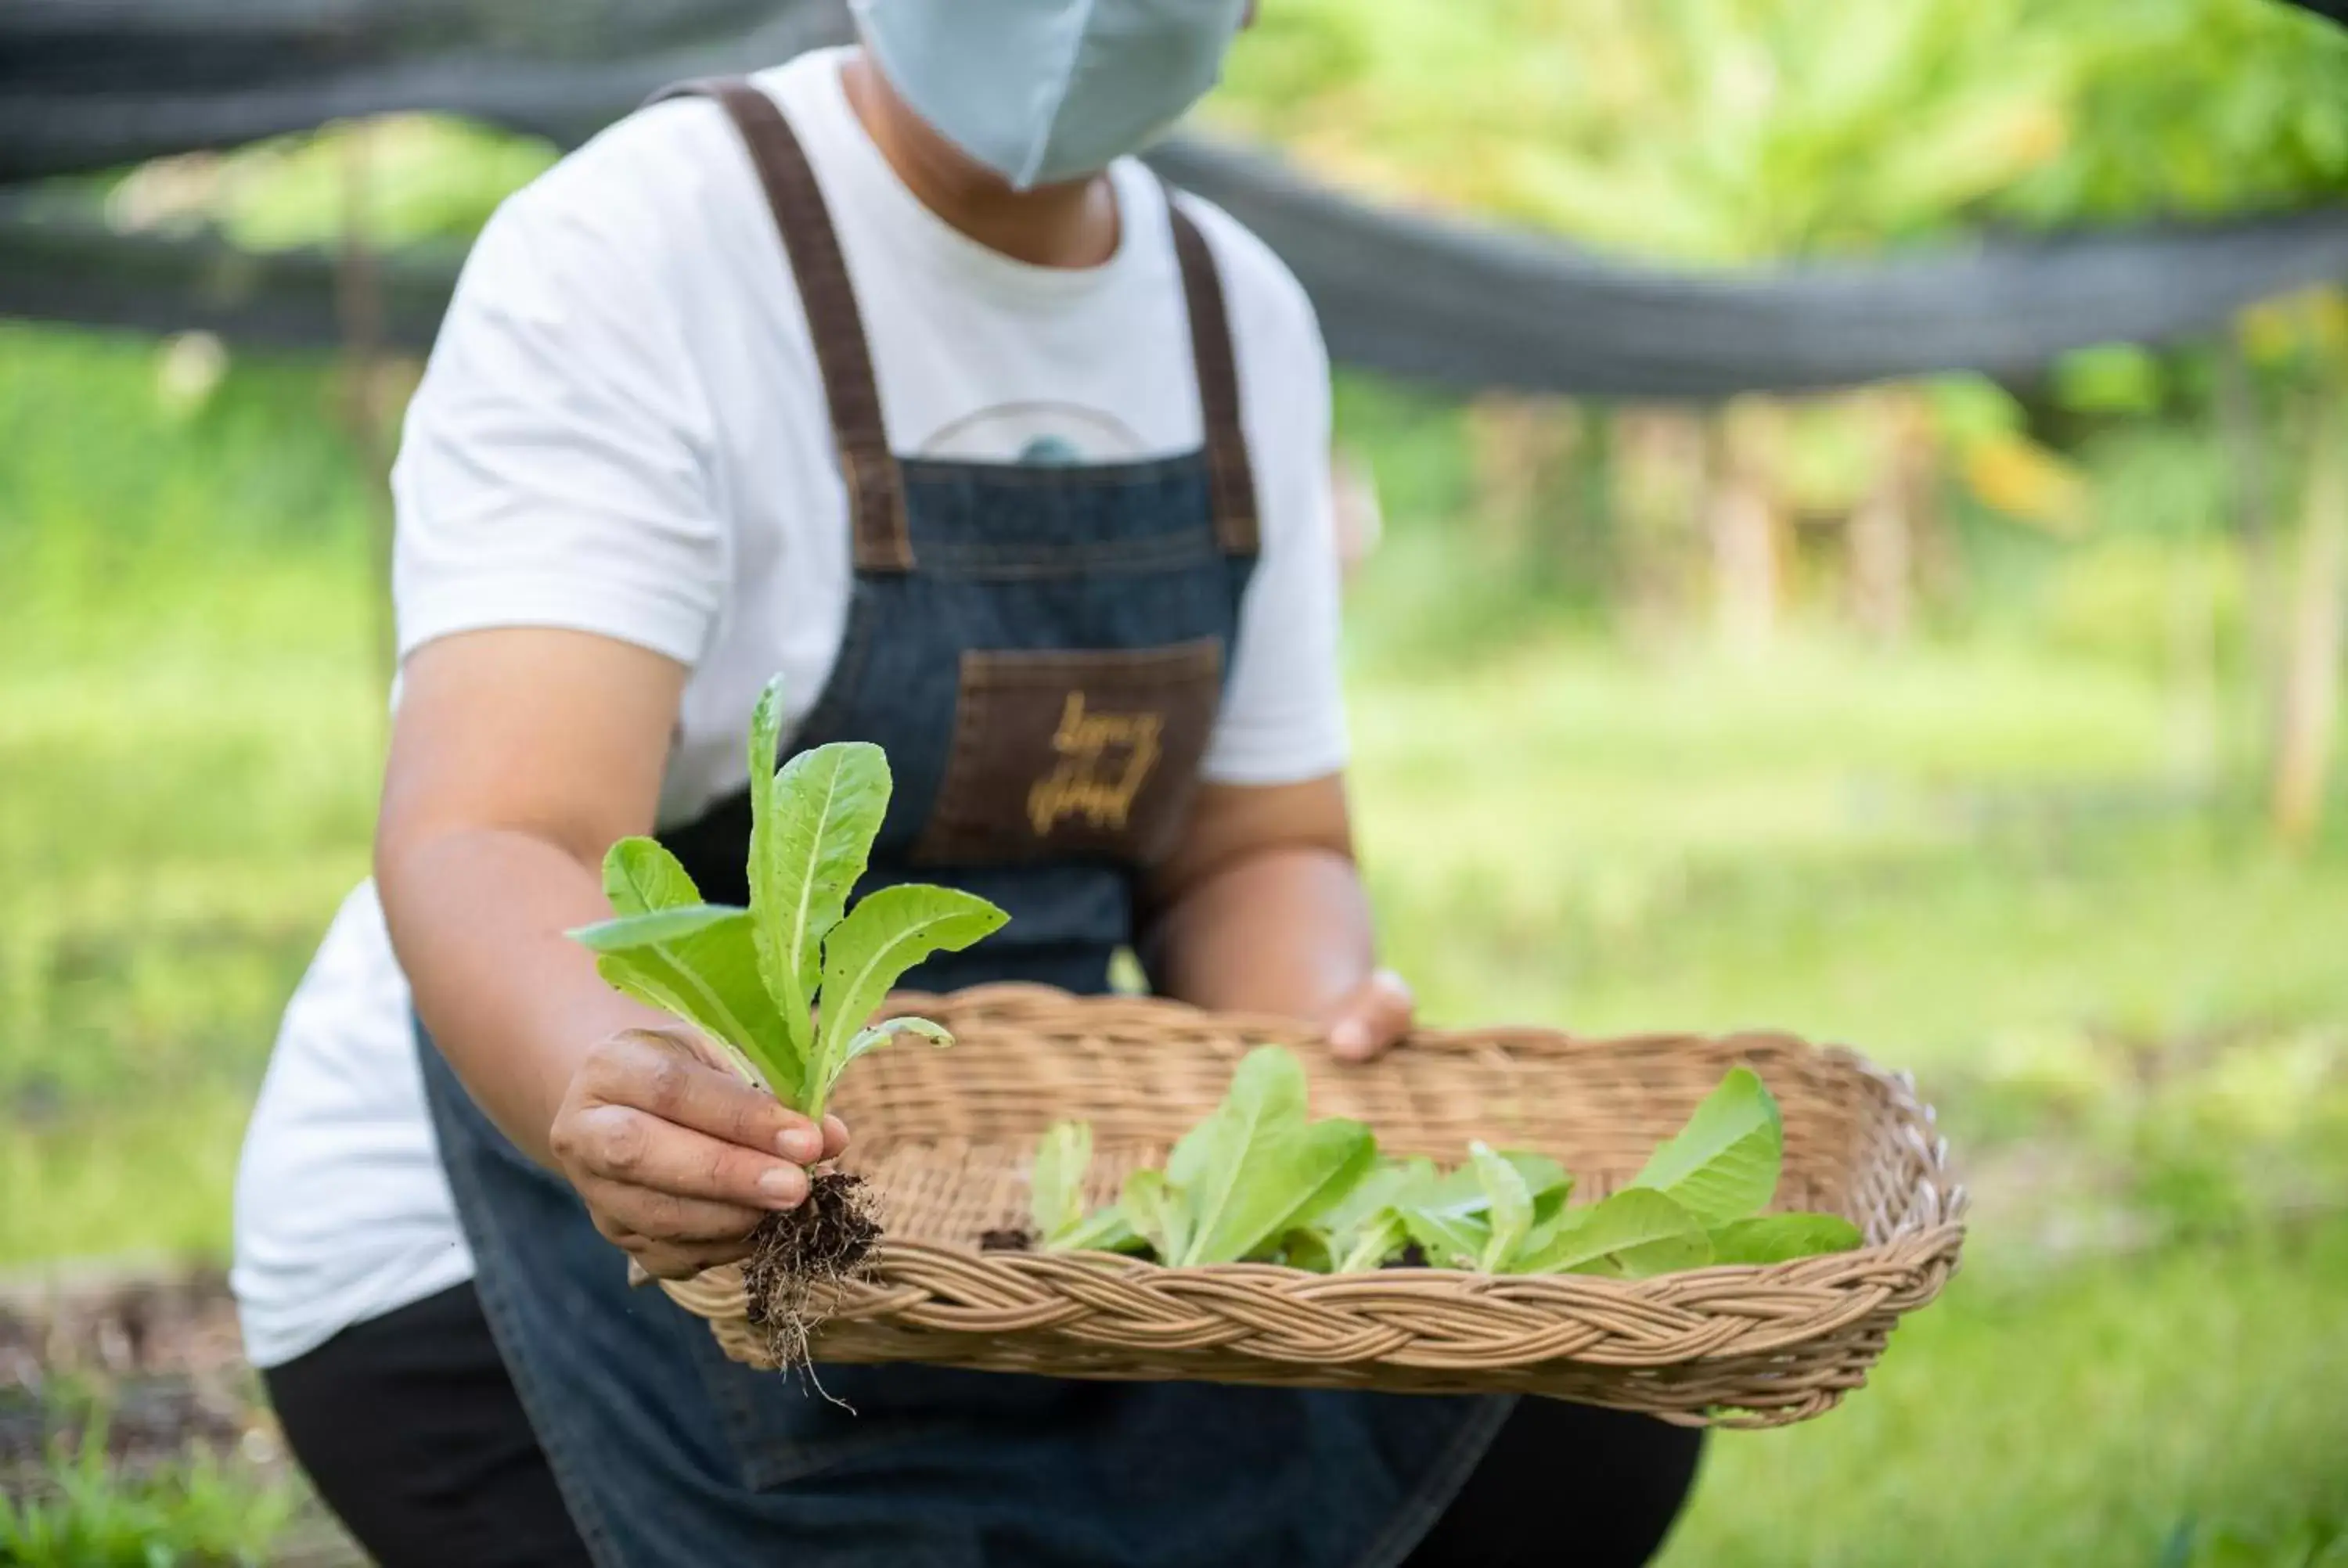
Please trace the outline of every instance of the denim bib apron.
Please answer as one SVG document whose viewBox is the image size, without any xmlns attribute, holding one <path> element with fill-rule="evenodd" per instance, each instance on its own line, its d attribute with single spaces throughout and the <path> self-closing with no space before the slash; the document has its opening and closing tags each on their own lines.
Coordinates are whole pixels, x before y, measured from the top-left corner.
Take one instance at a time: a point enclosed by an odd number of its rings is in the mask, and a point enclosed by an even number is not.
<svg viewBox="0 0 2348 1568">
<path fill-rule="evenodd" d="M 754 1372 L 726 1360 L 705 1326 L 653 1288 L 630 1289 L 624 1255 L 597 1235 L 568 1184 L 529 1162 L 487 1122 L 426 1040 L 427 1090 L 490 1326 L 579 1528 L 599 1563 L 706 1568 L 769 1563 L 798 1568 L 1387 1568 L 1405 1557 L 1481 1456 L 1509 1402 L 1186 1384 L 1087 1382 L 903 1365 L 820 1368 L 828 1401 L 793 1377 Z M 1161 461 L 1056 466 L 900 459 L 891 453 L 850 279 L 810 168 L 773 101 L 743 84 L 682 88 L 717 97 L 748 142 L 792 261 L 824 379 L 850 501 L 856 568 L 849 624 L 834 671 L 794 743 L 856 738 L 886 747 L 897 785 L 863 889 L 914 878 L 968 887 L 1004 907 L 1012 923 L 979 948 L 918 969 L 904 984 L 931 990 L 1014 978 L 1100 992 L 1114 952 L 1132 938 L 1134 876 L 1178 835 L 1211 724 L 1256 550 L 1254 499 L 1220 285 L 1203 236 L 1178 209 L 1171 211 L 1207 436 L 1201 450 Z M 664 836 L 713 901 L 746 902 L 747 794 Z"/>
</svg>

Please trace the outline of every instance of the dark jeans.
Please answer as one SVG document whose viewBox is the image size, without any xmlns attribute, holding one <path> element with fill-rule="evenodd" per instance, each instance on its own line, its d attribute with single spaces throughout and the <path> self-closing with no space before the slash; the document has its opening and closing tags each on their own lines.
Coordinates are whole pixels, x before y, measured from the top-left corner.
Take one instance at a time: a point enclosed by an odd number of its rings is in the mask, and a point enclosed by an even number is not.
<svg viewBox="0 0 2348 1568">
<path fill-rule="evenodd" d="M 471 1285 L 463 1285 L 345 1331 L 310 1353 L 263 1376 L 291 1447 L 324 1499 L 382 1568 L 566 1568 L 589 1562 L 496 1349 Z M 1474 1472 L 1404 1568 L 1528 1568 L 1557 1563 L 1560 1528 L 1569 1530 L 1579 1568 L 1632 1568 L 1651 1559 L 1680 1511 L 1695 1476 L 1702 1434 L 1641 1417 L 1550 1400 L 1521 1399 Z"/>
</svg>

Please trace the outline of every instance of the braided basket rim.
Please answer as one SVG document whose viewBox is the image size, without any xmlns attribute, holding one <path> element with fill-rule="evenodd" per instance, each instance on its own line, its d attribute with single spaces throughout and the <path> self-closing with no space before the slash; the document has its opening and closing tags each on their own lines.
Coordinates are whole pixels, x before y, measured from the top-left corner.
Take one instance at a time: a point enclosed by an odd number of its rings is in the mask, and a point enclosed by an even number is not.
<svg viewBox="0 0 2348 1568">
<path fill-rule="evenodd" d="M 1583 1037 L 1543 1027 L 1416 1030 L 1402 1048 L 1420 1062 L 1615 1054 L 1630 1061 L 1660 1050 L 1765 1051 L 1849 1079 L 1873 1096 L 1913 1180 L 1858 1250 L 1763 1265 L 1717 1265 L 1631 1281 L 1583 1275 L 1494 1276 L 1419 1266 L 1332 1276 L 1260 1262 L 1174 1267 L 1110 1253 L 999 1251 L 924 1238 L 883 1238 L 867 1276 L 818 1297 L 817 1361 L 905 1360 L 1090 1378 L 1169 1378 L 1429 1392 L 1530 1392 L 1646 1411 L 1683 1424 L 1772 1426 L 1821 1413 L 1862 1382 L 1899 1317 L 1932 1301 L 1960 1264 L 1967 1199 L 1931 1108 L 1906 1072 L 1880 1069 L 1856 1050 L 1775 1031 Z M 1107 1027 L 1172 1040 L 1301 1040 L 1310 1032 L 1292 1019 L 1209 1011 L 1161 998 L 1078 997 L 1041 986 L 1004 984 L 892 999 L 891 1012 L 918 1012 L 964 1031 L 1042 1038 Z M 672 1300 L 708 1323 L 728 1357 L 754 1367 L 773 1365 L 747 1318 L 740 1268 L 729 1265 L 660 1286 Z"/>
</svg>

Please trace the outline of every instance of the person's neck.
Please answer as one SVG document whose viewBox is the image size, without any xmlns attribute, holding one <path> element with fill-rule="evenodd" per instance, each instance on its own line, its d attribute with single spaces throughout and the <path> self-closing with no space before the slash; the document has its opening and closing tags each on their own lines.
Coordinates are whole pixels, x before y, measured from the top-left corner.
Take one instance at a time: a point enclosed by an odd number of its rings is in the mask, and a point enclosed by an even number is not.
<svg viewBox="0 0 2348 1568">
<path fill-rule="evenodd" d="M 911 110 L 860 52 L 843 63 L 843 86 L 852 109 L 892 170 L 921 202 L 948 225 L 976 242 L 1012 259 L 1036 266 L 1078 269 L 1100 265 L 1116 254 L 1119 237 L 1117 207 L 1112 184 L 1105 173 L 1022 191 L 959 150 Z"/>
</svg>

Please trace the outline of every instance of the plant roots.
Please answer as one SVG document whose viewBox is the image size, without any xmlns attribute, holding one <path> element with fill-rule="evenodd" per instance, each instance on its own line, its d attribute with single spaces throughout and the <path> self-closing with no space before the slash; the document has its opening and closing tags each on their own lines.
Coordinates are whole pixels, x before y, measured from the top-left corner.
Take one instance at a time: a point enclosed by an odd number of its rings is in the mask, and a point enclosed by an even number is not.
<svg viewBox="0 0 2348 1568">
<path fill-rule="evenodd" d="M 767 1348 L 779 1370 L 806 1369 L 809 1364 L 809 1337 L 823 1317 L 812 1305 L 819 1287 L 838 1287 L 866 1276 L 882 1230 L 873 1214 L 871 1194 L 861 1176 L 829 1172 L 814 1177 L 808 1200 L 797 1208 L 767 1215 L 752 1235 L 754 1251 L 743 1266 L 748 1321 L 763 1331 Z"/>
</svg>

